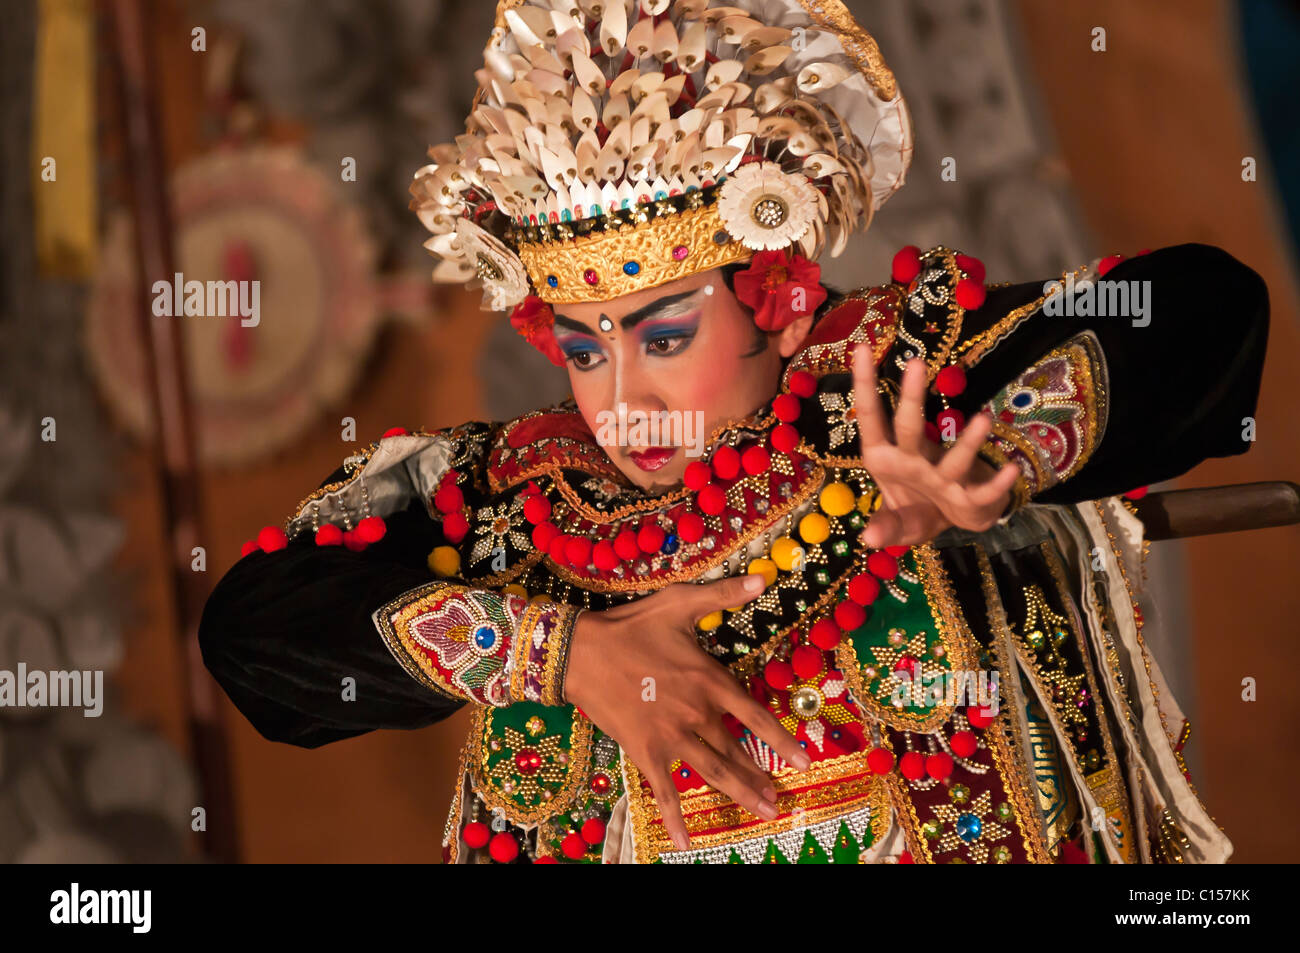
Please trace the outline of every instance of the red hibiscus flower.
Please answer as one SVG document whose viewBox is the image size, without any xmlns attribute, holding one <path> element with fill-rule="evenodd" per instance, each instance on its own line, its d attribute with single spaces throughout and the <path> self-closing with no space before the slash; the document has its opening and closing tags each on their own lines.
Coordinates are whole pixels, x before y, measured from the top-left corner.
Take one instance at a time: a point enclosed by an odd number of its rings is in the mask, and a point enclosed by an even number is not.
<svg viewBox="0 0 1300 953">
<path fill-rule="evenodd" d="M 554 315 L 551 307 L 538 296 L 530 295 L 511 311 L 510 321 L 515 330 L 533 346 L 544 354 L 555 366 L 563 366 L 565 362 L 563 355 L 555 340 L 553 332 Z"/>
<path fill-rule="evenodd" d="M 813 314 L 829 295 L 820 282 L 820 266 L 796 253 L 790 258 L 784 250 L 755 252 L 749 270 L 735 274 L 734 285 L 736 297 L 754 311 L 756 326 L 765 331 L 781 331 L 799 317 Z"/>
</svg>

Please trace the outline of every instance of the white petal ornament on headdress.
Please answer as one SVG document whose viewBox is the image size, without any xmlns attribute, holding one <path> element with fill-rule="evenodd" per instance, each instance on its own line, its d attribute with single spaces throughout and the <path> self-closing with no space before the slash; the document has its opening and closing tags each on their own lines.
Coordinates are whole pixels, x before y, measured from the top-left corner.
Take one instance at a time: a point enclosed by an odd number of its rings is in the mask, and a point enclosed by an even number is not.
<svg viewBox="0 0 1300 953">
<path fill-rule="evenodd" d="M 475 279 L 481 284 L 483 291 L 483 310 L 505 311 L 520 303 L 529 293 L 528 277 L 517 256 L 499 240 L 465 217 L 456 222 L 454 233 L 457 250 L 462 260 L 473 267 Z"/>
<path fill-rule="evenodd" d="M 718 213 L 728 231 L 748 248 L 755 250 L 780 250 L 800 240 L 812 225 L 818 211 L 818 194 L 805 175 L 785 173 L 775 162 L 759 161 L 743 165 L 722 183 L 718 200 Z"/>
</svg>

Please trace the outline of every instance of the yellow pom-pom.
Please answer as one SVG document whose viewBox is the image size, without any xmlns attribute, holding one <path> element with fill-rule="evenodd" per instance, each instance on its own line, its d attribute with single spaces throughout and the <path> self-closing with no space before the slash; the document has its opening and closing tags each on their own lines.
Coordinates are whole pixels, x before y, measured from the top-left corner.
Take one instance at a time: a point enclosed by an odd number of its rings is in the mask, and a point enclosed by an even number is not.
<svg viewBox="0 0 1300 953">
<path fill-rule="evenodd" d="M 429 555 L 427 560 L 428 568 L 438 576 L 445 578 L 457 575 L 460 568 L 460 554 L 454 547 L 444 545 L 436 547 Z"/>
<path fill-rule="evenodd" d="M 515 595 L 524 599 L 530 598 L 527 591 L 522 585 L 516 584 L 508 584 L 501 589 L 503 593 Z"/>
<path fill-rule="evenodd" d="M 816 545 L 825 541 L 829 536 L 830 530 L 829 523 L 825 516 L 818 513 L 810 513 L 801 519 L 799 526 L 799 533 L 804 542 L 810 545 Z"/>
<path fill-rule="evenodd" d="M 832 483 L 822 490 L 819 499 L 819 505 L 826 514 L 836 517 L 846 515 L 855 507 L 857 500 L 851 488 L 843 483 Z"/>
<path fill-rule="evenodd" d="M 750 562 L 748 566 L 748 573 L 760 575 L 765 579 L 767 585 L 770 586 L 776 582 L 777 576 L 777 567 L 775 563 L 769 559 L 759 558 Z"/>
<path fill-rule="evenodd" d="M 708 614 L 698 621 L 697 626 L 702 631 L 711 631 L 719 627 L 723 621 L 723 613 L 719 610 Z"/>
<path fill-rule="evenodd" d="M 864 515 L 868 515 L 878 509 L 881 501 L 879 493 L 874 489 L 870 489 L 857 499 L 857 508 L 860 513 Z"/>
<path fill-rule="evenodd" d="M 531 597 L 530 602 L 537 603 L 551 603 L 555 601 L 548 595 L 544 593 L 540 593 Z"/>
<path fill-rule="evenodd" d="M 782 537 L 773 542 L 770 552 L 771 559 L 780 570 L 787 571 L 794 571 L 802 567 L 804 560 L 804 550 L 795 540 L 789 537 Z"/>
</svg>

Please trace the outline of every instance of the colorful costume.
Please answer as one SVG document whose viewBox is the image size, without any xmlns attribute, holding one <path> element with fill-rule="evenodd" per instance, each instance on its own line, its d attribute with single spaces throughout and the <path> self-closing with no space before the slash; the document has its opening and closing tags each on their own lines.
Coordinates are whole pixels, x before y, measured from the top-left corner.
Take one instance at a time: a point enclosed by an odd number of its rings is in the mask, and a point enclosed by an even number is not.
<svg viewBox="0 0 1300 953">
<path fill-rule="evenodd" d="M 679 489 L 652 497 L 628 485 L 570 403 L 501 424 L 472 423 L 433 432 L 394 431 L 346 461 L 286 522 L 263 531 L 213 593 L 200 633 L 206 663 L 238 707 L 266 737 L 311 747 L 380 727 L 423 727 L 469 702 L 475 713 L 445 839 L 448 860 L 622 862 L 1221 862 L 1231 847 L 1197 799 L 1180 758 L 1188 729 L 1141 637 L 1142 527 L 1117 494 L 1182 473 L 1206 457 L 1243 452 L 1242 419 L 1253 413 L 1267 330 L 1267 296 L 1258 276 L 1218 249 L 1189 245 L 1082 267 L 1073 281 L 1150 282 L 1148 326 L 1092 314 L 1078 289 L 1061 315 L 1041 283 L 986 286 L 980 261 L 944 248 L 901 251 L 890 283 L 827 297 L 772 402 L 717 431 Z M 726 264 L 752 264 L 735 289 L 767 331 L 789 321 L 788 293 L 809 283 L 803 269 L 828 244 L 833 252 L 901 182 L 911 145 L 906 110 L 874 44 L 836 2 L 752 2 L 710 10 L 706 2 L 502 3 L 469 130 L 416 177 L 414 205 L 433 231 L 440 278 L 482 281 L 488 306 L 514 308 L 515 327 L 551 354 L 549 302 L 601 301 Z M 815 764 L 798 773 L 737 722 L 732 734 L 775 781 L 779 817 L 763 821 L 704 784 L 686 762 L 673 769 L 692 848 L 673 849 L 648 786 L 617 745 L 563 698 L 565 663 L 576 614 L 620 604 L 675 582 L 705 582 L 749 570 L 771 580 L 755 603 L 699 620 L 699 642 L 797 737 Z M 927 414 L 942 441 L 981 408 L 996 419 L 984 458 L 1021 467 L 1013 510 L 988 533 L 948 532 L 925 545 L 869 551 L 857 539 L 881 498 L 860 460 L 849 359 L 855 343 L 870 344 L 885 397 L 893 399 L 905 360 L 925 359 L 931 385 Z M 340 679 L 357 678 L 356 700 L 339 699 Z"/>
</svg>

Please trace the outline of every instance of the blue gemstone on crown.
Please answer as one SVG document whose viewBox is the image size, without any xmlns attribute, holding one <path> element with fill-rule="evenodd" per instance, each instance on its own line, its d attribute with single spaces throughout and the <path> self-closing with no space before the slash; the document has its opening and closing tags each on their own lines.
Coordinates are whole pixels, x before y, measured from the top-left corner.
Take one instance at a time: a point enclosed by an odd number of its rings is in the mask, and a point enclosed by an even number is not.
<svg viewBox="0 0 1300 953">
<path fill-rule="evenodd" d="M 550 275 L 546 278 L 548 285 L 552 288 L 556 288 L 558 285 L 558 280 L 557 276 Z"/>
<path fill-rule="evenodd" d="M 630 276 L 633 276 L 639 273 L 640 269 L 639 263 L 635 261 L 628 261 L 623 266 L 624 273 Z"/>
</svg>

